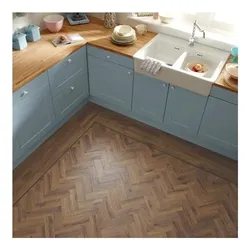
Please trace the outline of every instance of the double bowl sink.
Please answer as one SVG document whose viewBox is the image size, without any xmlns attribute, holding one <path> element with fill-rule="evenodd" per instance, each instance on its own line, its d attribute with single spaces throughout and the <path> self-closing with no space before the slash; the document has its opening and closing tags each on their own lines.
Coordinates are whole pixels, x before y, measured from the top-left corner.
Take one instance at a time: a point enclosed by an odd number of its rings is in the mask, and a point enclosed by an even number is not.
<svg viewBox="0 0 250 250">
<path fill-rule="evenodd" d="M 154 38 L 134 55 L 134 64 L 136 72 L 150 76 L 160 80 L 189 90 L 202 95 L 207 96 L 209 95 L 212 85 L 215 82 L 224 66 L 228 58 L 229 54 L 228 52 L 207 46 L 196 43 L 192 46 L 189 46 L 187 41 L 182 39 L 162 34 L 159 34 Z M 140 68 L 142 61 L 148 57 L 152 58 L 162 62 L 162 66 L 155 76 L 148 73 Z M 202 76 L 193 72 L 191 72 L 186 69 L 186 65 L 191 62 L 195 62 L 204 64 L 207 66 L 207 70 L 206 74 Z"/>
</svg>

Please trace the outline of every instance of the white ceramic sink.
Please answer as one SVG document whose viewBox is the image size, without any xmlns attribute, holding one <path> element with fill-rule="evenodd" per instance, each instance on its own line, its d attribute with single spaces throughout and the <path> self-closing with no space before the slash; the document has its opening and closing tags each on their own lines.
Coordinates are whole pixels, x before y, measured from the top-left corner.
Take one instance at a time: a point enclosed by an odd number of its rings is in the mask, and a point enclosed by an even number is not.
<svg viewBox="0 0 250 250">
<path fill-rule="evenodd" d="M 215 82 L 227 60 L 229 53 L 225 51 L 202 45 L 195 43 L 193 47 L 188 45 L 188 41 L 170 36 L 161 34 L 160 33 L 134 55 L 134 61 L 135 71 L 142 74 L 145 74 L 171 84 L 185 88 L 202 95 L 208 96 L 210 92 L 213 83 Z M 162 61 L 163 63 L 162 67 L 156 76 L 151 75 L 139 68 L 142 62 L 146 57 L 150 57 Z M 188 62 L 200 62 L 206 64 L 208 67 L 208 71 L 204 76 L 200 76 L 185 69 Z"/>
</svg>

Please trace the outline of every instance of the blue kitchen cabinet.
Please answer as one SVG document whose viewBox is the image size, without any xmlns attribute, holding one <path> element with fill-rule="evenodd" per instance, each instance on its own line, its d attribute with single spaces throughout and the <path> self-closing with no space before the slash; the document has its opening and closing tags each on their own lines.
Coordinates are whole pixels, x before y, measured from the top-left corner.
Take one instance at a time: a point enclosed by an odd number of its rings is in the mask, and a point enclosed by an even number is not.
<svg viewBox="0 0 250 250">
<path fill-rule="evenodd" d="M 176 86 L 170 85 L 167 101 L 164 119 L 164 123 L 168 131 L 172 134 L 185 138 L 189 136 L 193 137 L 197 135 L 204 111 L 207 100 L 208 97 L 204 96 L 198 94 L 182 88 Z"/>
<path fill-rule="evenodd" d="M 163 120 L 166 102 L 168 91 L 169 84 L 165 83 L 161 81 L 141 74 L 135 73 L 134 78 L 133 100 L 132 111 L 134 113 L 154 121 L 157 122 L 162 122 Z"/>
<path fill-rule="evenodd" d="M 234 159 L 237 159 L 237 153 L 238 135 L 237 137 L 238 129 L 238 109 L 237 105 L 213 97 L 209 97 L 198 135 L 204 145 L 206 145 L 212 150 L 220 153 Z"/>
<path fill-rule="evenodd" d="M 109 60 L 104 60 L 88 55 L 89 79 L 90 95 L 110 104 L 114 105 L 117 107 L 122 108 L 126 110 L 131 110 L 132 98 L 133 76 L 133 70 L 128 68 L 108 61 Z"/>
<path fill-rule="evenodd" d="M 55 118 L 50 89 L 48 81 L 47 72 L 46 72 L 28 84 L 18 91 L 14 93 L 13 102 L 13 149 L 13 153 L 14 161 L 22 154 L 34 145 L 49 131 L 55 122 Z"/>
</svg>

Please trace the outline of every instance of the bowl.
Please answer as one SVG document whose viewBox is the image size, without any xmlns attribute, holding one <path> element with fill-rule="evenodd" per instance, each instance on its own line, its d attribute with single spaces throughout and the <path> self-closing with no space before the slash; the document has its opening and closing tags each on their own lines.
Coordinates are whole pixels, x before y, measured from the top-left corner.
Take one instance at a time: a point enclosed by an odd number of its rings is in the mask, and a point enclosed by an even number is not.
<svg viewBox="0 0 250 250">
<path fill-rule="evenodd" d="M 170 23 L 173 19 L 173 17 L 169 16 L 162 16 L 160 15 L 159 17 L 162 23 L 166 23 L 166 24 Z"/>
<path fill-rule="evenodd" d="M 116 26 L 114 29 L 114 31 L 117 35 L 122 36 L 130 36 L 134 33 L 134 29 L 131 26 L 127 25 L 118 25 L 120 26 Z"/>
<path fill-rule="evenodd" d="M 234 63 L 228 63 L 227 62 L 226 67 L 225 69 L 228 74 L 234 79 L 238 79 L 238 64 Z"/>
<path fill-rule="evenodd" d="M 61 15 L 55 14 L 51 14 L 53 15 L 49 15 L 43 18 L 43 19 L 45 23 L 45 27 L 51 32 L 56 33 L 60 31 L 62 29 L 64 17 Z"/>
<path fill-rule="evenodd" d="M 208 70 L 208 66 L 205 64 L 201 62 L 191 62 L 187 63 L 187 64 L 185 69 L 189 72 L 193 74 L 202 77 L 200 76 L 205 76 Z M 199 64 L 203 65 L 203 72 L 197 72 L 191 69 L 197 64 Z"/>
</svg>

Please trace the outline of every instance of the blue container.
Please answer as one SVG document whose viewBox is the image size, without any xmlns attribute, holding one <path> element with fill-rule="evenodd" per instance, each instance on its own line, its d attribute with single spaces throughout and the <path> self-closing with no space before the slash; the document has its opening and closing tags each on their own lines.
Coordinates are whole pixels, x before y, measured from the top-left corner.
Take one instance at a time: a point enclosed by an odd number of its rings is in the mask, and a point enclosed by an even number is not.
<svg viewBox="0 0 250 250">
<path fill-rule="evenodd" d="M 18 31 L 16 31 L 13 35 L 12 44 L 13 42 L 13 49 L 17 50 L 21 50 L 27 47 L 27 45 L 26 34 L 22 33 Z"/>
<path fill-rule="evenodd" d="M 37 41 L 41 39 L 40 32 L 40 27 L 35 25 L 31 25 L 33 24 L 29 25 L 26 28 L 25 26 L 24 33 L 25 31 L 27 41 L 31 41 L 32 42 Z"/>
</svg>

